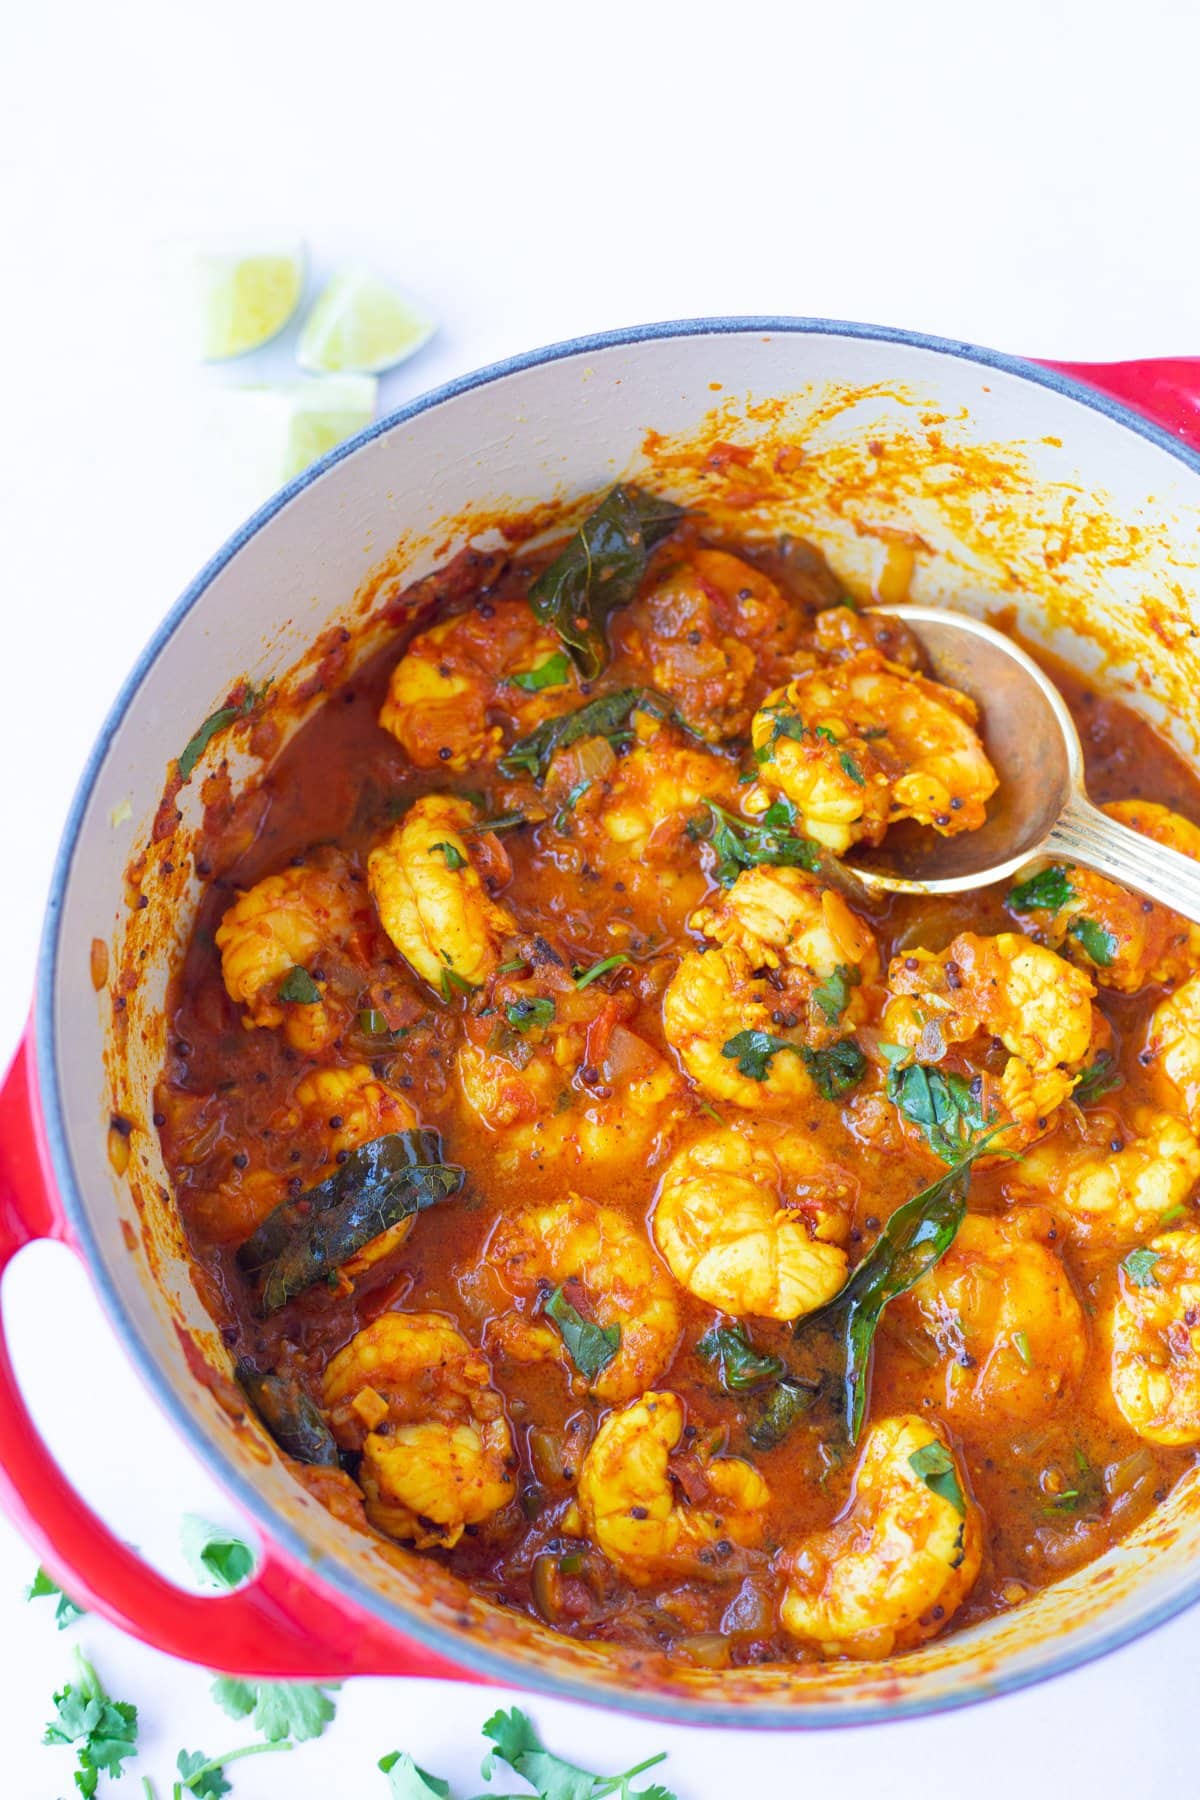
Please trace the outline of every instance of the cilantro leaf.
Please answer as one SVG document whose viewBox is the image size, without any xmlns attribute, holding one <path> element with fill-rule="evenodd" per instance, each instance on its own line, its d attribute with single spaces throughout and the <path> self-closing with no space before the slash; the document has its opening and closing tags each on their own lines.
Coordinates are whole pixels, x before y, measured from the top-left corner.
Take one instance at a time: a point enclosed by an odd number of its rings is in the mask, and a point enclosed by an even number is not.
<svg viewBox="0 0 1200 1800">
<path fill-rule="evenodd" d="M 1102 1051 L 1090 1066 L 1078 1076 L 1070 1097 L 1078 1105 L 1097 1099 L 1103 1095 L 1124 1085 L 1123 1077 L 1117 1069 L 1115 1058 L 1110 1051 Z"/>
<path fill-rule="evenodd" d="M 475 989 L 472 983 L 448 966 L 441 969 L 440 976 L 440 991 L 443 1001 L 449 1003 L 456 991 L 466 995 L 474 994 Z"/>
<path fill-rule="evenodd" d="M 483 1734 L 495 1747 L 485 1758 L 481 1769 L 485 1779 L 489 1779 L 497 1759 L 507 1764 L 534 1788 L 540 1800 L 600 1800 L 611 1794 L 623 1800 L 676 1800 L 674 1795 L 657 1783 L 636 1795 L 629 1784 L 637 1775 L 665 1760 L 663 1752 L 618 1775 L 607 1777 L 588 1772 L 546 1750 L 527 1716 L 516 1706 L 509 1712 L 499 1711 L 483 1724 Z"/>
<path fill-rule="evenodd" d="M 543 1311 L 554 1323 L 577 1370 L 589 1380 L 594 1379 L 618 1355 L 621 1339 L 621 1329 L 619 1324 L 605 1328 L 583 1318 L 565 1296 L 563 1286 L 559 1285 L 545 1302 Z"/>
<path fill-rule="evenodd" d="M 1081 915 L 1072 921 L 1068 928 L 1069 935 L 1076 939 L 1092 962 L 1100 967 L 1110 967 L 1113 961 L 1118 947 L 1116 937 L 1090 918 Z"/>
<path fill-rule="evenodd" d="M 801 717 L 784 706 L 763 707 L 762 713 L 771 719 L 770 734 L 755 747 L 754 760 L 760 765 L 773 759 L 775 745 L 781 738 L 799 742 L 809 733 Z"/>
<path fill-rule="evenodd" d="M 217 1677 L 211 1689 L 212 1697 L 230 1717 L 236 1719 L 251 1718 L 253 1726 L 271 1743 L 289 1737 L 300 1743 L 319 1736 L 335 1715 L 336 1707 L 323 1686 L 305 1683 L 279 1682 L 250 1682 L 231 1677 Z"/>
<path fill-rule="evenodd" d="M 621 966 L 627 965 L 631 960 L 629 956 L 623 953 L 615 953 L 584 970 L 579 970 L 574 973 L 575 986 L 578 990 L 582 990 L 599 977 Z"/>
<path fill-rule="evenodd" d="M 237 1536 L 194 1514 L 186 1514 L 181 1523 L 181 1545 L 186 1559 L 197 1577 L 208 1586 L 225 1590 L 236 1588 L 250 1576 L 255 1566 L 255 1556 L 250 1546 Z"/>
<path fill-rule="evenodd" d="M 839 963 L 830 975 L 813 990 L 812 998 L 830 1025 L 836 1025 L 840 1020 L 849 1002 L 850 990 L 861 983 L 861 972 L 857 967 Z"/>
<path fill-rule="evenodd" d="M 209 716 L 190 740 L 177 760 L 178 772 L 183 781 L 187 781 L 208 744 L 216 734 L 239 719 L 246 717 L 260 705 L 271 685 L 269 679 L 260 689 L 248 683 L 246 694 L 240 705 L 221 708 Z"/>
<path fill-rule="evenodd" d="M 453 871 L 463 868 L 467 865 L 467 859 L 453 843 L 446 841 L 440 841 L 430 846 L 430 852 L 441 851 L 447 868 Z"/>
<path fill-rule="evenodd" d="M 982 1111 L 978 1079 L 970 1082 L 958 1074 L 918 1063 L 902 1066 L 895 1063 L 889 1068 L 886 1086 L 887 1095 L 903 1116 L 920 1128 L 933 1152 L 944 1162 L 952 1164 L 971 1151 L 982 1134 L 988 1131 L 993 1120 Z"/>
<path fill-rule="evenodd" d="M 291 1752 L 295 1747 L 291 1741 L 284 1740 L 246 1745 L 211 1759 L 203 1751 L 191 1752 L 180 1750 L 176 1764 L 180 1777 L 174 1788 L 176 1800 L 184 1793 L 202 1800 L 223 1800 L 223 1796 L 232 1791 L 232 1785 L 225 1777 L 225 1767 L 245 1758 L 266 1754 Z"/>
<path fill-rule="evenodd" d="M 966 1504 L 954 1459 L 945 1445 L 935 1439 L 911 1454 L 908 1459 L 911 1468 L 934 1494 L 951 1504 L 961 1517 L 966 1517 Z"/>
<path fill-rule="evenodd" d="M 216 1764 L 203 1751 L 189 1752 L 182 1749 L 178 1754 L 176 1765 L 184 1790 L 199 1800 L 222 1800 L 223 1796 L 232 1791 L 232 1784 L 225 1779 L 222 1765 Z"/>
<path fill-rule="evenodd" d="M 847 777 L 860 787 L 865 786 L 865 777 L 857 762 L 848 750 L 842 750 L 839 755 L 839 764 Z"/>
<path fill-rule="evenodd" d="M 448 1782 L 431 1774 L 416 1764 L 413 1758 L 406 1752 L 394 1751 L 379 1759 L 378 1767 L 388 1776 L 391 1800 L 448 1800 L 451 1788 Z"/>
<path fill-rule="evenodd" d="M 1027 880 L 1014 886 L 1006 898 L 1006 905 L 1019 912 L 1043 909 L 1057 912 L 1075 898 L 1075 890 L 1071 884 L 1066 868 L 1060 865 L 1049 865 Z"/>
<path fill-rule="evenodd" d="M 497 834 L 521 827 L 530 822 L 525 815 L 519 811 L 511 811 L 506 813 L 483 819 L 466 826 L 465 830 L 477 833 L 491 832 Z"/>
<path fill-rule="evenodd" d="M 1074 1486 L 1062 1489 L 1052 1497 L 1044 1510 L 1049 1517 L 1086 1514 L 1094 1515 L 1103 1509 L 1106 1493 L 1101 1473 L 1091 1465 L 1082 1449 L 1076 1445 L 1074 1456 L 1077 1472 Z"/>
<path fill-rule="evenodd" d="M 524 1033 L 534 1028 L 548 1025 L 555 1018 L 556 1004 L 552 997 L 522 997 L 506 1006 L 505 1013 L 510 1025 L 520 1032 Z"/>
<path fill-rule="evenodd" d="M 570 662 L 564 651 L 554 653 L 535 668 L 520 672 L 508 678 L 508 684 L 528 693 L 536 693 L 550 687 L 565 685 L 570 680 Z"/>
<path fill-rule="evenodd" d="M 714 1366 L 723 1387 L 730 1392 L 737 1393 L 760 1386 L 766 1381 L 778 1379 L 784 1372 L 784 1365 L 779 1357 L 757 1353 L 750 1344 L 744 1326 L 739 1323 L 730 1326 L 714 1326 L 697 1341 L 696 1350 L 700 1357 Z"/>
<path fill-rule="evenodd" d="M 1129 1252 L 1121 1262 L 1120 1267 L 1132 1285 L 1140 1288 L 1161 1286 L 1153 1270 L 1161 1254 L 1146 1247 L 1139 1247 Z"/>
<path fill-rule="evenodd" d="M 66 1629 L 80 1617 L 85 1616 L 86 1610 L 71 1599 L 53 1580 L 42 1567 L 38 1567 L 32 1582 L 25 1589 L 25 1597 L 28 1602 L 43 1597 L 57 1597 L 54 1616 L 58 1630 Z"/>
<path fill-rule="evenodd" d="M 128 1703 L 111 1701 L 93 1666 L 76 1647 L 74 1655 L 75 1680 L 54 1694 L 55 1715 L 45 1728 L 42 1742 L 47 1745 L 64 1745 L 75 1748 L 78 1765 L 73 1779 L 84 1800 L 93 1800 L 101 1772 L 117 1778 L 122 1772 L 121 1764 L 135 1754 L 138 1730 L 138 1708 Z"/>
<path fill-rule="evenodd" d="M 820 866 L 820 848 L 815 842 L 792 831 L 797 815 L 791 801 L 774 802 L 757 823 L 731 814 L 713 802 L 707 801 L 711 822 L 706 835 L 717 858 L 713 876 L 721 886 L 731 886 L 742 869 L 762 865 L 800 867 L 814 873 Z"/>
<path fill-rule="evenodd" d="M 737 1033 L 723 1044 L 721 1055 L 729 1060 L 736 1059 L 738 1071 L 746 1078 L 761 1082 L 767 1078 L 772 1058 L 784 1050 L 800 1054 L 800 1047 L 760 1029 L 747 1029 Z"/>
<path fill-rule="evenodd" d="M 308 1005 L 315 1004 L 321 1001 L 321 990 L 306 969 L 298 965 L 293 967 L 280 984 L 276 994 L 280 1001 Z"/>
<path fill-rule="evenodd" d="M 814 1050 L 806 1045 L 800 1046 L 800 1054 L 819 1094 L 828 1101 L 835 1101 L 861 1080 L 867 1069 L 867 1060 L 855 1039 L 847 1036 L 824 1048 Z"/>
</svg>

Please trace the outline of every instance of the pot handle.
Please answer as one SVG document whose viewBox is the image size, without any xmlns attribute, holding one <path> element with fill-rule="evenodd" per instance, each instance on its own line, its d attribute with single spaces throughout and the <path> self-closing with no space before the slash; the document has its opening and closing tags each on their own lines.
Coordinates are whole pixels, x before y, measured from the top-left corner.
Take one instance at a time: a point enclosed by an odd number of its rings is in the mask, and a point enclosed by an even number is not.
<svg viewBox="0 0 1200 1800">
<path fill-rule="evenodd" d="M 1195 450 L 1200 451 L 1200 357 L 1179 357 L 1108 363 L 1079 363 L 1046 361 L 1042 364 L 1102 391 L 1152 420 Z"/>
<path fill-rule="evenodd" d="M 240 1676 L 331 1681 L 356 1673 L 472 1678 L 440 1657 L 410 1643 L 347 1604 L 303 1567 L 266 1542 L 252 1580 L 233 1594 L 208 1597 L 187 1592 L 160 1576 L 114 1535 L 70 1485 L 38 1435 L 18 1387 L 0 1319 L 0 1504 L 52 1575 L 79 1602 L 142 1641 L 179 1658 Z M 33 1038 L 29 1029 L 0 1090 L 0 1274 L 25 1243 L 51 1237 L 77 1248 L 55 1192 L 36 1096 Z"/>
</svg>

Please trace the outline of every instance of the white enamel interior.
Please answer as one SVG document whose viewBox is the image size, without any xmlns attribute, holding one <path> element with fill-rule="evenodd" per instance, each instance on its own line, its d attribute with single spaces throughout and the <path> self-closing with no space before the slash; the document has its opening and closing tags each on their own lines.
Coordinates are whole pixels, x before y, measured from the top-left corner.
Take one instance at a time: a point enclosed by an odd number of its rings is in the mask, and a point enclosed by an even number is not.
<svg viewBox="0 0 1200 1800">
<path fill-rule="evenodd" d="M 363 1603 L 447 1650 L 531 1685 L 551 1685 L 657 1711 L 722 1714 L 722 1691 L 708 1679 L 680 1677 L 674 1698 L 635 1692 L 594 1653 L 542 1643 L 497 1650 L 478 1615 L 463 1628 L 448 1583 L 431 1595 L 304 1496 L 281 1463 L 238 1435 L 183 1359 L 165 1290 L 202 1326 L 184 1259 L 174 1256 L 159 1286 L 141 1253 L 126 1249 L 120 1219 L 134 1217 L 127 1184 L 114 1179 L 104 1151 L 110 1100 L 103 1064 L 108 1016 L 88 981 L 89 945 L 98 936 L 118 945 L 126 916 L 122 873 L 154 814 L 170 759 L 239 675 L 282 677 L 320 630 L 345 613 L 368 571 L 403 537 L 412 546 L 411 577 L 446 559 L 437 528 L 473 505 L 519 508 L 557 495 L 588 496 L 638 469 L 646 428 L 671 436 L 696 429 L 721 383 L 721 404 L 788 395 L 800 420 L 830 384 L 905 384 L 905 398 L 872 397 L 849 425 L 882 436 L 921 405 L 936 407 L 966 441 L 1025 442 L 1045 515 L 1067 516 L 1072 493 L 1152 529 L 1143 554 L 1083 597 L 1096 619 L 1121 621 L 1152 592 L 1177 608 L 1182 639 L 1194 626 L 1181 596 L 1193 581 L 1200 479 L 1188 463 L 1118 418 L 1018 373 L 936 347 L 825 329 L 722 329 L 656 334 L 519 365 L 397 420 L 295 492 L 215 563 L 142 671 L 102 747 L 69 835 L 43 970 L 42 1078 L 59 1168 L 60 1181 L 79 1217 L 109 1306 L 167 1406 L 190 1427 L 219 1472 L 287 1544 L 297 1544 Z M 949 1705 L 1072 1663 L 1176 1610 L 1200 1583 L 1200 1509 L 1177 1497 L 1170 1530 L 1162 1522 L 1013 1615 L 883 1669 L 838 1668 L 792 1680 L 746 1675 L 733 1712 L 750 1723 L 813 1723 Z M 145 967 L 131 1004 L 139 1043 L 133 1074 L 143 1120 L 163 1038 L 158 1014 L 166 973 L 164 961 Z M 968 571 L 935 555 L 922 558 L 914 601 L 948 597 L 979 608 L 997 596 L 994 570 Z M 937 550 L 949 542 L 932 460 L 928 489 L 892 511 Z M 850 571 L 879 547 L 831 517 L 816 532 Z M 1123 667 L 1107 671 L 1152 715 L 1162 698 L 1138 683 L 1136 640 Z M 1194 751 L 1200 726 L 1200 682 L 1193 712 L 1171 720 L 1179 745 Z M 152 1180 L 162 1179 L 151 1132 L 134 1132 L 135 1151 Z M 1022 621 L 1035 637 L 1052 635 L 1036 595 L 1021 606 Z M 128 800 L 133 816 L 115 829 L 109 815 Z M 185 812 L 199 801 L 195 780 L 184 792 Z M 1073 580 L 1069 558 L 1057 578 Z"/>
</svg>

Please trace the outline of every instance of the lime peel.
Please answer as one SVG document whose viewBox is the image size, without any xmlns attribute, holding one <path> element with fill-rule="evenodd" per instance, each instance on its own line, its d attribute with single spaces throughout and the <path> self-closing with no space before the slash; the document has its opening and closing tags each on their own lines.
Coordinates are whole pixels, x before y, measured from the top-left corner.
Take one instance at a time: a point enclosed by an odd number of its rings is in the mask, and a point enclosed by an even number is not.
<svg viewBox="0 0 1200 1800">
<path fill-rule="evenodd" d="M 362 269 L 351 268 L 336 273 L 322 291 L 303 326 L 296 352 L 299 365 L 314 372 L 331 373 L 353 372 L 380 373 L 411 357 L 427 343 L 437 327 L 409 298 Z"/>
<path fill-rule="evenodd" d="M 306 259 L 303 245 L 267 251 L 194 251 L 189 260 L 197 352 L 204 361 L 220 361 L 243 355 L 270 341 L 288 324 L 299 304 L 305 283 Z"/>
<path fill-rule="evenodd" d="M 379 385 L 374 376 L 348 375 L 304 379 L 272 385 L 241 387 L 228 392 L 237 409 L 235 431 L 242 458 L 253 458 L 262 488 L 275 488 L 292 480 L 328 452 L 372 423 Z"/>
</svg>

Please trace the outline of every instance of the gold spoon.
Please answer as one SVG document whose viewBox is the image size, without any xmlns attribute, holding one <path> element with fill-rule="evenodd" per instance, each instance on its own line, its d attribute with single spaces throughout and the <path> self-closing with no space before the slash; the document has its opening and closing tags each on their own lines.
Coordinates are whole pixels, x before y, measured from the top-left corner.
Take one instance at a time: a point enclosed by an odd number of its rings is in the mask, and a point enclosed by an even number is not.
<svg viewBox="0 0 1200 1800">
<path fill-rule="evenodd" d="M 1061 694 L 1028 655 L 998 631 L 966 615 L 921 605 L 874 609 L 904 621 L 920 643 L 938 680 L 971 696 L 981 708 L 983 742 L 1000 781 L 983 828 L 947 838 L 909 822 L 891 829 L 880 847 L 856 851 L 845 864 L 867 887 L 907 893 L 946 894 L 966 891 L 1004 880 L 1034 861 L 1066 861 L 1089 868 L 1200 923 L 1200 863 L 1113 820 L 1089 801 L 1085 788 L 1083 754 L 1076 728 Z"/>
</svg>

